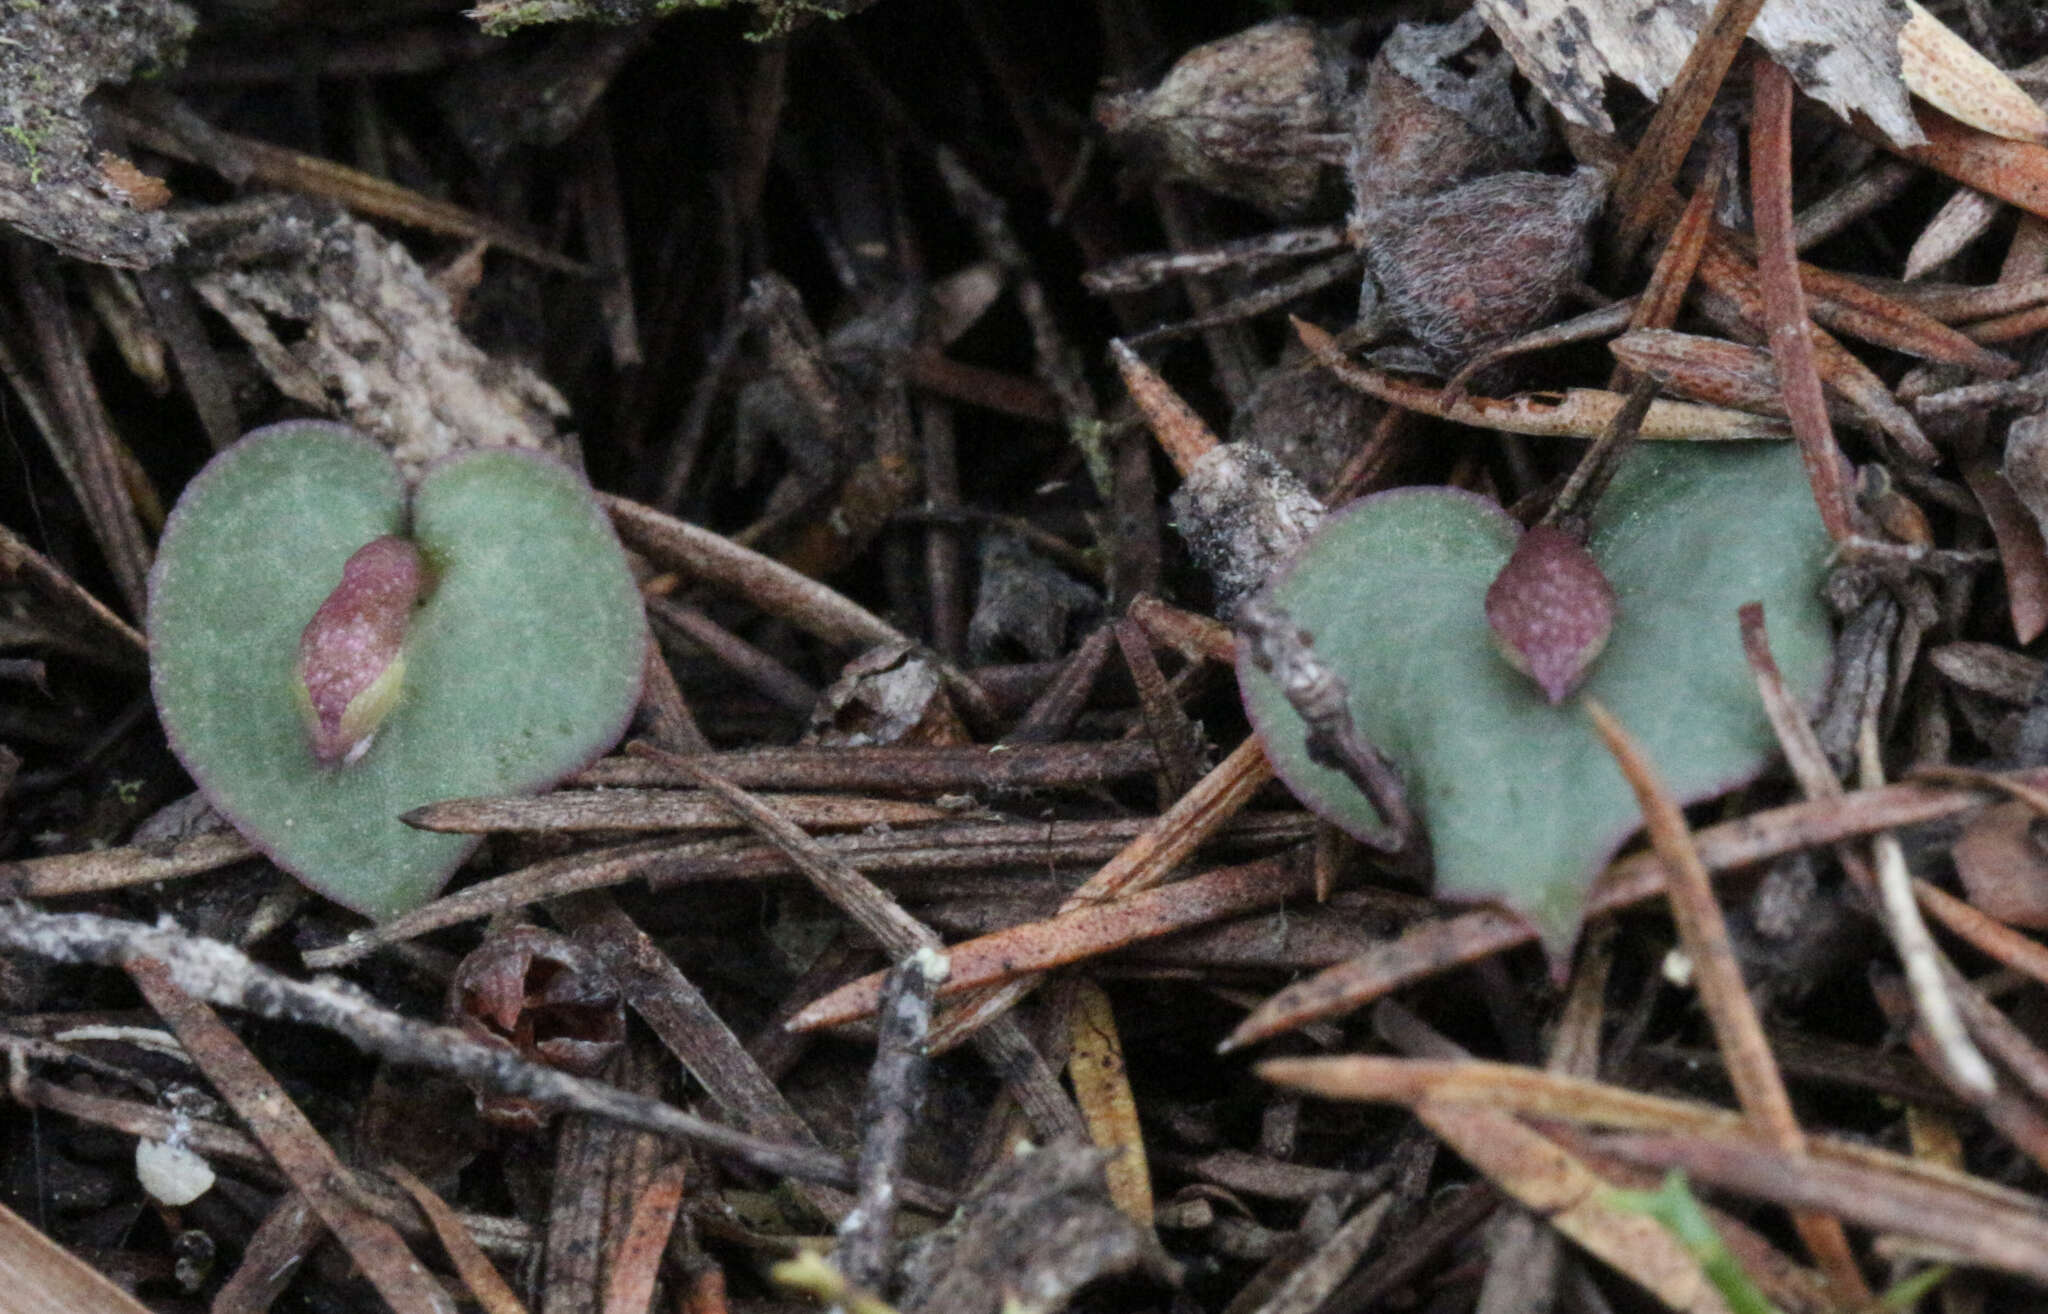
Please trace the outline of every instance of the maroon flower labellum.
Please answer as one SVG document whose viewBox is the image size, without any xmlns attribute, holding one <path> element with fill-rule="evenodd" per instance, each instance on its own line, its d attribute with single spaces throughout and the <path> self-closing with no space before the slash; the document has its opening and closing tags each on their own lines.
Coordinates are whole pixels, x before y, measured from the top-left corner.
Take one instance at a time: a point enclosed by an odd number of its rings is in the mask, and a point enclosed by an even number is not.
<svg viewBox="0 0 2048 1314">
<path fill-rule="evenodd" d="M 321 604 L 301 634 L 295 688 L 308 729 L 313 757 L 324 766 L 348 765 L 360 759 L 399 698 L 405 670 L 404 638 L 425 578 L 421 556 L 414 544 L 395 536 L 381 536 L 358 549 L 344 564 L 341 581 Z"/>
<path fill-rule="evenodd" d="M 578 1076 L 596 1075 L 625 1038 L 625 1019 L 617 985 L 609 971 L 579 944 L 555 932 L 531 925 L 517 925 L 492 933 L 459 964 L 450 984 L 446 1008 L 455 1022 L 470 1038 Z M 524 1098 L 479 1091 L 478 1110 L 492 1123 L 520 1130 L 539 1130 L 545 1123 L 545 1110 Z"/>
<path fill-rule="evenodd" d="M 1528 529 L 1489 588 L 1485 600 L 1485 613 L 1498 647 L 1509 663 L 1535 681 L 1553 705 L 1576 689 L 1607 641 L 1615 616 L 1615 593 L 1603 570 L 1578 539 L 1550 525 Z"/>
</svg>

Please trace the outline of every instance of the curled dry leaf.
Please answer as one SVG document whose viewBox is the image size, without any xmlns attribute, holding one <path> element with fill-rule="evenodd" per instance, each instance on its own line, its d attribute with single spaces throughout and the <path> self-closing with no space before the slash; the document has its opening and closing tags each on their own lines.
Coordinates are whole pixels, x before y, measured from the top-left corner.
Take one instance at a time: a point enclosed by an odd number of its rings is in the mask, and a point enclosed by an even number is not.
<svg viewBox="0 0 2048 1314">
<path fill-rule="evenodd" d="M 1466 73 L 1453 61 L 1485 31 L 1477 14 L 1469 12 L 1458 21 L 1443 25 L 1400 24 L 1375 54 L 1363 91 L 1354 102 L 1355 152 L 1352 183 L 1359 208 L 1369 211 L 1394 198 L 1430 194 L 1473 176 L 1530 166 L 1542 152 L 1545 133 L 1526 119 L 1514 100 L 1508 61 L 1489 61 L 1475 73 Z"/>
<path fill-rule="evenodd" d="M 906 642 L 875 647 L 848 662 L 839 679 L 821 695 L 803 742 L 830 746 L 911 745 L 958 745 L 971 740 L 945 691 L 938 664 Z"/>
<path fill-rule="evenodd" d="M 617 984 L 602 964 L 577 943 L 557 933 L 529 924 L 494 932 L 461 961 L 450 983 L 446 1009 L 465 1035 L 577 1076 L 594 1076 L 624 1040 L 625 1020 Z M 517 1130 L 538 1131 L 545 1123 L 545 1110 L 524 1098 L 478 1092 L 478 1109 L 488 1120 Z"/>
<path fill-rule="evenodd" d="M 2024 803 L 2008 802 L 1985 810 L 1968 824 L 1953 850 L 1954 861 L 1969 899 L 1979 910 L 2010 924 L 2033 930 L 2048 929 L 2048 850 L 2035 832 L 2036 813 Z"/>
</svg>

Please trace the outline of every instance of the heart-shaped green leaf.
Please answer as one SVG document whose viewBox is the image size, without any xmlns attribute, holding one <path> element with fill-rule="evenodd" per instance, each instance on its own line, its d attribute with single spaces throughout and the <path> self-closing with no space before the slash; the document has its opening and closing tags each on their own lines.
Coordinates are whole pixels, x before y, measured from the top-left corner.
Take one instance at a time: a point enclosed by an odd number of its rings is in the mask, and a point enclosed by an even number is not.
<svg viewBox="0 0 2048 1314">
<path fill-rule="evenodd" d="M 1530 920 L 1555 956 L 1570 949 L 1592 879 L 1641 819 L 1636 802 L 1574 695 L 1554 706 L 1497 652 L 1485 613 L 1485 595 L 1515 546 L 1520 528 L 1492 503 L 1449 489 L 1406 489 L 1371 497 L 1330 518 L 1266 595 L 1312 636 L 1315 652 L 1347 682 L 1355 724 L 1397 765 L 1427 829 L 1441 895 L 1499 901 Z M 1752 600 L 1764 603 L 1775 655 L 1793 691 L 1817 695 L 1831 656 L 1830 628 L 1819 594 L 1830 546 L 1791 445 L 1722 446 L 1654 444 L 1632 451 L 1597 508 L 1588 545 L 1616 592 L 1610 639 L 1579 690 L 1603 702 L 1636 735 L 1675 794 L 1690 802 L 1730 788 L 1757 772 L 1776 747 L 1741 649 L 1736 610 Z M 1379 819 L 1343 775 L 1309 761 L 1302 722 L 1272 681 L 1240 654 L 1239 674 L 1252 720 L 1278 773 L 1309 806 L 1346 829 L 1369 834 Z"/>
<path fill-rule="evenodd" d="M 400 813 L 450 797 L 537 791 L 582 765 L 618 740 L 637 701 L 646 638 L 641 604 L 620 547 L 581 478 L 558 462 L 501 448 L 466 453 L 429 470 L 411 499 L 391 459 L 371 441 L 338 424 L 296 421 L 256 432 L 217 457 L 187 488 L 165 529 L 151 581 L 148 623 L 155 701 L 173 749 L 212 804 L 276 861 L 334 900 L 378 919 L 393 916 L 431 898 L 474 846 L 474 838 L 418 832 L 399 822 Z M 424 558 L 429 589 L 405 632 L 402 687 L 366 750 L 345 766 L 317 762 L 303 713 L 300 643 L 309 622 L 341 581 L 343 563 L 372 539 L 407 534 Z"/>
</svg>

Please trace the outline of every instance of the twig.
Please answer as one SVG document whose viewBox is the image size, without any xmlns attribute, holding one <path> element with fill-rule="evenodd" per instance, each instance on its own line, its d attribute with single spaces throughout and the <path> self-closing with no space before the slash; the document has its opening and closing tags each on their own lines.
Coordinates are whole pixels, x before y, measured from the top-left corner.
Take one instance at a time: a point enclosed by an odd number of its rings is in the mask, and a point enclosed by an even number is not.
<svg viewBox="0 0 2048 1314">
<path fill-rule="evenodd" d="M 254 847 L 237 832 L 226 830 L 197 835 L 160 850 L 129 846 L 0 863 L 0 898 L 53 898 L 129 887 L 213 871 L 258 856 Z"/>
<path fill-rule="evenodd" d="M 656 1169 L 635 1200 L 606 1277 L 602 1308 L 608 1313 L 635 1314 L 652 1309 L 656 1282 L 665 1258 L 669 1236 L 682 1205 L 689 1165 L 687 1157 L 678 1157 Z"/>
<path fill-rule="evenodd" d="M 701 793 L 670 790 L 615 789 L 587 791 L 562 790 L 535 798 L 510 796 L 442 800 L 401 814 L 406 824 L 427 831 L 476 834 L 511 832 L 568 833 L 583 831 L 616 831 L 723 830 L 740 828 L 727 808 Z M 777 794 L 774 800 L 798 825 L 827 829 L 858 829 L 876 825 L 901 826 L 947 821 L 955 814 L 933 805 L 892 799 L 872 799 L 833 794 Z"/>
<path fill-rule="evenodd" d="M 1183 479 L 1191 475 L 1204 457 L 1221 447 L 1219 440 L 1197 413 L 1122 339 L 1112 339 L 1109 348 L 1125 386 L 1140 409 L 1163 450 Z"/>
<path fill-rule="evenodd" d="M 1872 861 L 1843 845 L 1837 853 L 1852 878 L 1878 908 L 1907 973 L 1917 1010 L 1944 1059 L 1944 1075 L 1965 1093 L 1982 1096 L 1993 1088 L 1992 1074 L 1981 1054 L 1972 1046 L 1941 980 L 1942 960 L 1913 901 L 1911 883 L 1897 838 L 1885 829 L 1872 836 Z M 1741 637 L 1769 717 L 1796 778 L 1810 799 L 1838 798 L 1844 793 L 1816 733 L 1785 687 L 1769 648 L 1762 607 L 1750 603 L 1740 610 Z M 1874 718 L 1864 717 L 1859 733 L 1860 784 L 1868 791 L 1885 785 L 1877 755 Z"/>
<path fill-rule="evenodd" d="M 526 1314 L 526 1308 L 481 1249 L 456 1212 L 410 1169 L 396 1162 L 385 1166 L 385 1173 L 410 1195 L 426 1217 L 464 1283 L 486 1314 Z"/>
<path fill-rule="evenodd" d="M 1831 431 L 1819 378 L 1792 237 L 1790 124 L 1794 93 L 1790 74 L 1767 58 L 1756 63 L 1751 149 L 1752 199 L 1758 242 L 1758 274 L 1762 285 L 1771 352 L 1778 369 L 1781 390 L 1822 521 L 1834 542 L 1843 543 L 1855 535 L 1855 526 L 1843 480 L 1842 458 Z"/>
<path fill-rule="evenodd" d="M 1764 0 L 1722 0 L 1702 27 L 1683 66 L 1662 99 L 1649 127 L 1614 182 L 1612 192 L 1619 219 L 1609 259 L 1617 273 L 1629 260 L 1662 211 L 1668 190 Z"/>
<path fill-rule="evenodd" d="M 1335 337 L 1305 320 L 1292 321 L 1298 338 L 1316 360 L 1343 383 L 1390 404 L 1450 422 L 1533 436 L 1598 438 L 1625 403 L 1624 395 L 1601 389 L 1576 387 L 1506 398 L 1467 396 L 1448 404 L 1437 388 L 1397 379 L 1388 373 L 1357 364 L 1342 355 Z M 1645 440 L 1707 442 L 1786 438 L 1788 431 L 1784 422 L 1713 406 L 1659 399 L 1652 402 L 1639 430 Z"/>
<path fill-rule="evenodd" d="M 1723 1109 L 1529 1068 L 1477 1060 L 1421 1060 L 1360 1056 L 1268 1060 L 1257 1069 L 1264 1079 L 1325 1098 L 1509 1112 L 1519 1117 L 1648 1134 L 1643 1137 L 1572 1138 L 1619 1158 L 1663 1168 L 1677 1162 L 1704 1180 L 1722 1182 L 1752 1197 L 1837 1211 L 1869 1226 L 1953 1242 L 1978 1262 L 2048 1281 L 2048 1219 L 2033 1196 L 1984 1178 L 1961 1174 L 1850 1138 L 1815 1136 L 1804 1159 L 1792 1159 L 1748 1128 L 1741 1116 Z M 1760 1170 L 1755 1174 L 1698 1169 L 1726 1154 Z"/>
<path fill-rule="evenodd" d="M 1713 232 L 1714 210 L 1731 163 L 1725 151 L 1717 149 L 1699 186 L 1688 199 L 1657 260 L 1648 283 L 1626 320 L 1629 330 L 1672 327 Z M 1610 388 L 1620 389 L 1626 384 L 1625 371 L 1618 366 L 1609 379 Z"/>
<path fill-rule="evenodd" d="M 1150 744 L 1130 741 L 1016 745 L 995 749 L 983 746 L 782 747 L 738 750 L 705 756 L 704 763 L 740 788 L 931 794 L 958 792 L 1083 789 L 1156 771 L 1159 762 Z M 568 779 L 571 786 L 592 788 L 689 787 L 690 779 L 654 761 L 620 756 L 604 759 Z"/>
<path fill-rule="evenodd" d="M 1014 925 L 952 946 L 947 952 L 953 969 L 940 997 L 1012 983 L 1019 975 L 1029 977 L 1162 936 L 1193 929 L 1308 894 L 1312 877 L 1279 858 L 1222 868 L 1161 888 L 1128 895 L 1112 901 L 1066 909 L 1045 920 Z M 868 1015 L 878 1006 L 882 979 L 879 973 L 846 984 L 808 1004 L 786 1023 L 792 1031 L 805 1031 L 841 1025 Z"/>
<path fill-rule="evenodd" d="M 1392 763 L 1357 730 L 1349 706 L 1349 689 L 1340 676 L 1314 652 L 1307 637 L 1282 610 L 1261 599 L 1249 599 L 1239 606 L 1237 619 L 1248 640 L 1253 662 L 1273 678 L 1308 728 L 1307 748 L 1314 762 L 1342 773 L 1368 800 L 1382 820 L 1378 833 L 1356 837 L 1369 847 L 1388 855 L 1404 854 L 1416 840 L 1417 828 L 1406 801 L 1405 787 Z"/>
<path fill-rule="evenodd" d="M 123 448 L 88 365 L 85 349 L 53 258 L 24 244 L 15 244 L 11 263 L 13 280 L 39 353 L 59 427 L 46 435 L 60 466 L 65 472 L 131 614 L 140 617 L 146 609 L 146 578 L 151 557 L 133 501 L 123 478 Z"/>
<path fill-rule="evenodd" d="M 1418 926 L 1368 954 L 1330 968 L 1278 992 L 1253 1011 L 1218 1047 L 1224 1053 L 1316 1020 L 1358 1008 L 1412 982 L 1534 940 L 1536 933 L 1521 919 L 1490 907 Z M 1898 785 L 1772 809 L 1703 830 L 1694 837 L 1710 871 L 1723 874 L 1806 848 L 1835 843 L 1887 828 L 1909 826 L 1950 817 L 1983 804 L 1982 792 Z M 1999 957 L 2035 950 L 2041 979 L 2048 982 L 2048 950 L 1996 923 L 1933 885 L 1915 882 L 1923 904 L 1972 943 L 2009 944 Z M 1664 888 L 1663 866 L 1655 854 L 1646 852 L 1616 861 L 1595 887 L 1586 908 L 1588 918 L 1658 896 Z M 2024 778 L 2048 787 L 2048 772 L 2028 772 Z"/>
<path fill-rule="evenodd" d="M 1055 742 L 1064 739 L 1092 692 L 1109 654 L 1112 626 L 1097 626 L 1079 646 L 1060 663 L 1059 673 L 1036 698 L 1023 716 L 1001 741 L 1005 748 L 1019 744 Z"/>
<path fill-rule="evenodd" d="M 634 750 L 681 772 L 729 805 L 749 826 L 784 852 L 826 897 L 892 954 L 902 958 L 922 950 L 944 952 L 939 937 L 853 868 L 772 809 L 692 759 L 666 753 L 638 743 Z M 1005 1018 L 977 1039 L 978 1047 L 1004 1081 L 1009 1082 L 1041 1135 L 1049 1139 L 1084 1132 L 1080 1117 L 1053 1074 L 1014 1019 Z"/>
<path fill-rule="evenodd" d="M 1153 650 L 1152 640 L 1143 627 L 1128 615 L 1114 624 L 1115 637 L 1138 696 L 1143 724 L 1161 759 L 1162 807 L 1192 789 L 1207 769 L 1203 736 L 1200 727 L 1188 715 L 1160 667 Z"/>
<path fill-rule="evenodd" d="M 1947 929 L 1993 959 L 2044 984 L 2048 984 L 2048 948 L 1923 879 L 1914 877 L 1914 890 L 1920 904 L 1942 922 Z"/>
<path fill-rule="evenodd" d="M 369 1052 L 396 1062 L 441 1071 L 486 1088 L 530 1099 L 545 1106 L 579 1111 L 698 1145 L 771 1173 L 846 1186 L 854 1184 L 851 1167 L 830 1153 L 769 1141 L 700 1119 L 660 1102 L 548 1068 L 470 1040 L 453 1029 L 429 1026 L 382 1008 L 358 992 L 338 983 L 298 982 L 261 966 L 227 945 L 177 932 L 88 914 L 45 914 L 18 905 L 0 910 L 0 946 L 54 961 L 122 966 L 144 957 L 163 963 L 167 980 L 195 998 L 279 1020 L 288 1020 L 329 1030 Z M 921 1189 L 923 1201 L 942 1201 L 944 1196 Z"/>
<path fill-rule="evenodd" d="M 979 182 L 950 148 L 938 147 L 933 158 L 957 209 L 974 227 L 984 252 L 1002 267 L 1011 280 L 1031 334 L 1038 376 L 1058 397 L 1066 424 L 1077 439 L 1098 422 L 1099 409 L 1086 381 L 1078 355 L 1059 328 L 1042 285 L 1009 225 L 1001 200 Z"/>
<path fill-rule="evenodd" d="M 550 909 L 592 950 L 617 981 L 626 999 L 716 1104 L 723 1115 L 758 1135 L 777 1141 L 817 1147 L 818 1138 L 696 987 L 606 892 L 592 892 L 555 900 Z M 827 1219 L 840 1217 L 849 1205 L 844 1196 L 827 1188 L 807 1184 L 799 1187 L 806 1200 Z"/>
<path fill-rule="evenodd" d="M 340 1187 L 348 1174 L 331 1148 L 261 1064 L 211 1009 L 180 986 L 176 969 L 147 955 L 134 955 L 122 963 L 149 1004 L 168 1022 L 184 1047 L 308 1201 L 377 1290 L 398 1314 L 454 1314 L 454 1305 L 390 1225 L 365 1213 Z"/>
<path fill-rule="evenodd" d="M 71 578 L 62 568 L 29 545 L 5 525 L 0 525 L 0 577 L 22 582 L 60 609 L 65 623 L 99 639 L 92 647 L 101 660 L 116 667 L 136 668 L 147 664 L 147 642 L 144 636 Z"/>
<path fill-rule="evenodd" d="M 830 643 L 864 647 L 897 644 L 917 648 L 916 642 L 840 593 L 727 538 L 626 499 L 600 494 L 599 498 L 626 543 L 671 568 L 686 571 L 787 620 Z M 937 663 L 946 686 L 970 721 L 991 725 L 997 717 L 986 692 L 954 664 L 941 660 Z"/>
<path fill-rule="evenodd" d="M 808 715 L 818 704 L 818 691 L 779 660 L 736 635 L 696 607 L 672 598 L 648 595 L 644 599 L 648 617 L 662 633 L 681 637 L 686 644 L 699 648 L 730 669 L 775 704 L 800 715 Z"/>
<path fill-rule="evenodd" d="M 548 860 L 465 888 L 377 926 L 356 931 L 340 943 L 302 954 L 307 967 L 325 970 L 358 961 L 383 946 L 550 898 L 645 878 L 659 887 L 689 881 L 780 878 L 798 872 L 795 862 L 776 847 L 729 838 L 681 844 L 669 839 L 636 842 Z M 983 870 L 1004 866 L 1059 867 L 1102 863 L 1133 843 L 1156 822 L 1144 819 L 1099 821 L 972 823 L 931 829 L 826 837 L 819 846 L 862 871 L 903 873 Z M 1263 851 L 1309 838 L 1313 821 L 1301 813 L 1267 813 L 1237 820 L 1222 837 L 1242 850 Z"/>
<path fill-rule="evenodd" d="M 1738 966 L 1709 878 L 1681 811 L 1625 729 L 1596 700 L 1586 700 L 1595 727 L 1635 793 L 1666 876 L 1666 893 L 1685 948 L 1694 965 L 1698 992 L 1728 1063 L 1728 1072 L 1747 1117 L 1763 1136 L 1789 1156 L 1804 1156 L 1805 1141 Z M 1839 1221 L 1821 1214 L 1794 1212 L 1794 1222 L 1808 1248 L 1844 1298 L 1857 1304 L 1871 1298 Z"/>
<path fill-rule="evenodd" d="M 1091 293 L 1104 296 L 1141 291 L 1175 279 L 1226 272 L 1257 273 L 1269 265 L 1334 251 L 1348 244 L 1347 227 L 1342 223 L 1283 230 L 1219 243 L 1202 248 L 1122 257 L 1084 272 L 1081 283 Z"/>
<path fill-rule="evenodd" d="M 303 1262 L 326 1236 L 326 1228 L 303 1195 L 293 1190 L 282 1195 L 245 1243 L 241 1262 L 225 1284 L 215 1293 L 209 1314 L 265 1314 L 295 1276 Z"/>
<path fill-rule="evenodd" d="M 237 183 L 252 181 L 331 200 L 363 214 L 454 236 L 484 239 L 541 267 L 588 277 L 589 266 L 556 253 L 498 220 L 333 161 L 220 130 L 166 92 L 139 87 L 131 90 L 127 105 L 107 110 L 125 133 L 152 149 L 209 168 Z"/>
<path fill-rule="evenodd" d="M 1363 264 L 1363 255 L 1346 253 L 1315 264 L 1287 278 L 1268 283 L 1219 305 L 1212 311 L 1184 320 L 1162 325 L 1129 335 L 1128 341 L 1131 346 L 1151 346 L 1240 321 L 1288 305 L 1341 280 L 1355 279 Z"/>
<path fill-rule="evenodd" d="M 1307 1259 L 1294 1269 L 1260 1308 L 1258 1314 L 1310 1314 L 1319 1309 L 1371 1246 L 1394 1201 L 1391 1193 L 1382 1193 L 1358 1211 Z"/>
<path fill-rule="evenodd" d="M 1624 403 L 1592 445 L 1581 456 L 1566 483 L 1541 520 L 1541 524 L 1561 527 L 1578 538 L 1619 465 L 1620 456 L 1638 439 L 1641 425 L 1658 393 L 1657 380 L 1645 376 L 1631 383 Z"/>
<path fill-rule="evenodd" d="M 1911 878 L 1898 838 L 1888 830 L 1873 836 L 1872 845 L 1881 912 L 1909 983 L 1917 1015 L 1940 1056 L 1943 1075 L 1967 1094 L 1982 1097 L 1994 1092 L 1997 1084 L 1989 1064 L 1971 1040 L 1944 981 L 1944 963 L 1915 902 Z M 1882 787 L 1884 782 L 1874 715 L 1863 719 L 1858 738 L 1859 783 L 1866 789 Z"/>
<path fill-rule="evenodd" d="M 945 955 L 922 949 L 904 958 L 891 970 L 883 990 L 876 1052 L 860 1119 L 863 1135 L 856 1169 L 859 1180 L 858 1207 L 841 1221 L 835 1261 L 850 1281 L 871 1291 L 886 1291 L 893 1268 L 897 1181 L 909 1135 L 921 1116 L 928 1078 L 928 1057 L 925 1050 L 935 992 L 948 973 Z"/>
<path fill-rule="evenodd" d="M 1236 750 L 1073 893 L 1061 907 L 1066 912 L 1138 893 L 1160 884 L 1273 777 L 1272 768 L 1255 738 L 1247 738 Z M 1013 980 L 966 1003 L 943 1019 L 934 1036 L 934 1047 L 943 1050 L 1002 1015 L 1042 979 L 1035 974 Z"/>
</svg>

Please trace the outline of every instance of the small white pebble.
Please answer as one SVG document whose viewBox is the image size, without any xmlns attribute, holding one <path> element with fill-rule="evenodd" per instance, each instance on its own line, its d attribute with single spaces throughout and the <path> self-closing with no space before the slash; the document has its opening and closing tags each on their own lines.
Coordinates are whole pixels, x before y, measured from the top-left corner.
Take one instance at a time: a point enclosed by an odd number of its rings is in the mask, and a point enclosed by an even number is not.
<svg viewBox="0 0 2048 1314">
<path fill-rule="evenodd" d="M 135 1164 L 138 1180 L 147 1193 L 166 1206 L 179 1207 L 190 1203 L 206 1193 L 215 1184 L 215 1173 L 203 1158 L 186 1147 L 141 1138 L 136 1144 Z"/>
</svg>

